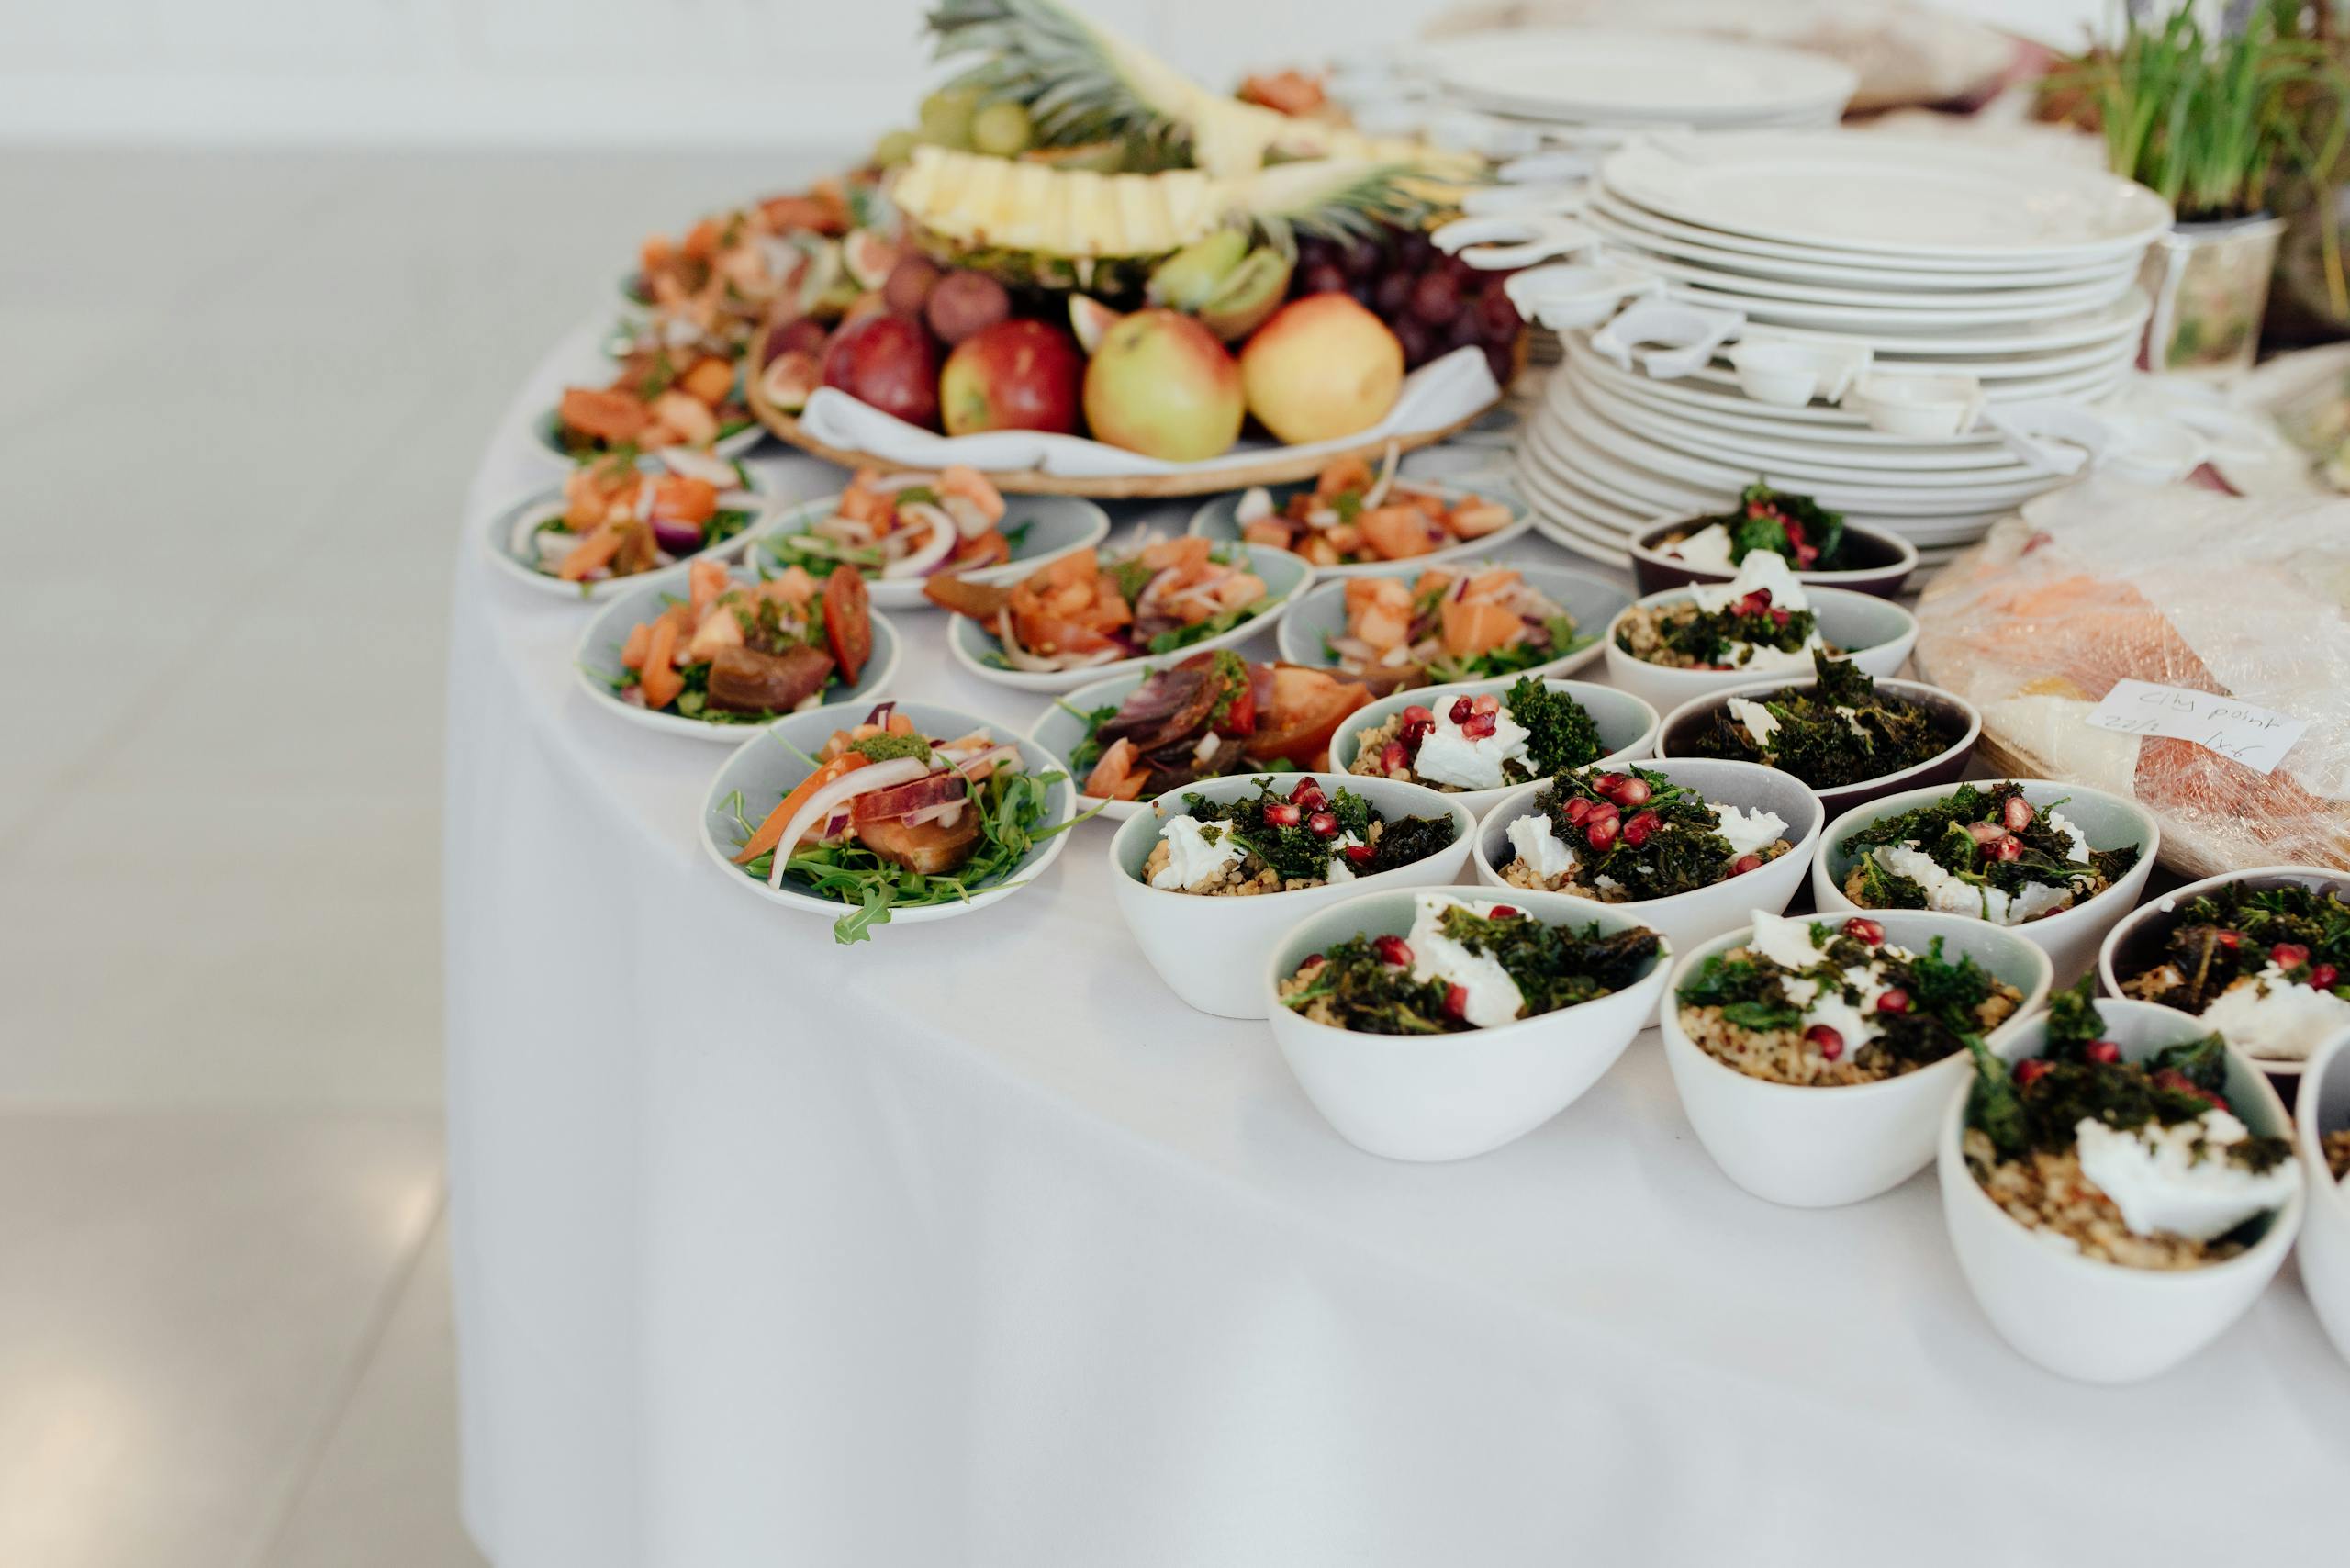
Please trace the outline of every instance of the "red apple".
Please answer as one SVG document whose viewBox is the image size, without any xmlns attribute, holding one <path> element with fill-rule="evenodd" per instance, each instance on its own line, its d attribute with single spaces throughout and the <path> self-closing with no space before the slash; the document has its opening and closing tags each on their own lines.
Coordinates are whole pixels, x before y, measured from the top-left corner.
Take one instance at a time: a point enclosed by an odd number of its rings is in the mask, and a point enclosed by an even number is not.
<svg viewBox="0 0 2350 1568">
<path fill-rule="evenodd" d="M 1018 429 L 1075 434 L 1079 427 L 1079 403 L 1086 363 L 1069 333 L 1035 319 L 1015 319 L 998 323 L 960 342 L 948 355 L 940 380 L 940 402 L 946 432 L 950 436 L 998 429 Z"/>
<path fill-rule="evenodd" d="M 1194 319 L 1169 309 L 1149 308 L 1126 316 L 1106 330 L 1086 370 L 1083 392 L 1085 416 L 1094 436 L 1105 442 L 1169 461 L 1195 461 L 1221 455 L 1237 439 L 1246 411 L 1240 372 L 1221 342 Z"/>
<path fill-rule="evenodd" d="M 881 310 L 844 325 L 828 342 L 822 361 L 822 385 L 843 390 L 859 400 L 915 425 L 935 429 L 938 412 L 938 366 L 931 338 L 920 322 Z"/>
</svg>

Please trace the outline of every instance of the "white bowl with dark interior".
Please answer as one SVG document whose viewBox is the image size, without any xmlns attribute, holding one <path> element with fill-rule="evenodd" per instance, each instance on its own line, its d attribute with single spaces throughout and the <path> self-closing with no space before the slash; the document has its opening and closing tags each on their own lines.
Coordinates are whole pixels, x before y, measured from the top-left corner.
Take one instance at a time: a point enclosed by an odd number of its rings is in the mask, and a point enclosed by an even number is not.
<svg viewBox="0 0 2350 1568">
<path fill-rule="evenodd" d="M 1916 764 L 1874 778 L 1815 790 L 1831 821 L 1857 806 L 1907 790 L 1957 781 L 1964 773 L 1981 736 L 1981 713 L 1968 701 L 1942 689 L 1912 680 L 1877 679 L 1877 693 L 1918 703 L 1931 709 L 1935 729 L 1950 742 L 1942 751 Z M 1714 692 L 1684 703 L 1665 715 L 1657 736 L 1656 755 L 1664 758 L 1701 756 L 1693 749 L 1697 735 L 1711 728 L 1732 699 L 1762 700 L 1788 688 L 1807 693 L 1818 684 L 1813 678 L 1795 680 L 1764 680 Z"/>
<path fill-rule="evenodd" d="M 2020 780 L 2024 799 L 2037 810 L 2058 809 L 2095 849 L 2112 849 L 2133 844 L 2142 850 L 2138 860 L 2115 884 L 2078 904 L 2011 927 L 2049 953 L 2057 987 L 2069 985 L 2090 969 L 2104 935 L 2132 909 L 2143 893 L 2160 850 L 2160 827 L 2156 818 L 2132 801 L 2087 787 L 2043 780 Z M 1844 885 L 1860 856 L 1843 847 L 1850 836 L 1873 824 L 1948 798 L 1953 786 L 1936 785 L 1878 798 L 1842 815 L 1818 846 L 1810 878 L 1815 906 L 1822 912 L 1867 912 L 1845 893 Z"/>
<path fill-rule="evenodd" d="M 1916 618 L 1899 604 L 1871 595 L 1830 588 L 1815 588 L 1807 592 L 1822 637 L 1830 647 L 1841 650 L 1865 673 L 1878 679 L 1895 675 L 1906 664 L 1919 631 Z M 1748 684 L 1761 678 L 1750 669 L 1714 670 L 1673 667 L 1639 659 L 1617 645 L 1617 634 L 1628 618 L 1644 611 L 1686 602 L 1691 590 L 1683 588 L 1646 596 L 1625 609 L 1609 625 L 1604 637 L 1606 667 L 1611 683 L 1667 711 L 1711 692 Z M 1808 659 L 1799 667 L 1780 673 L 1780 680 L 1812 678 Z"/>
<path fill-rule="evenodd" d="M 1267 1007 L 1260 982 L 1265 954 L 1291 924 L 1323 907 L 1373 891 L 1449 884 L 1459 880 L 1470 851 L 1475 819 L 1460 801 L 1401 780 L 1348 777 L 1336 772 L 1265 772 L 1202 781 L 1162 794 L 1120 824 L 1108 847 L 1114 900 L 1144 957 L 1178 997 L 1194 1009 L 1225 1017 L 1261 1018 Z M 1168 818 L 1183 813 L 1183 796 L 1194 794 L 1219 803 L 1252 797 L 1262 779 L 1285 795 L 1308 778 L 1334 797 L 1342 787 L 1364 798 L 1382 819 L 1449 816 L 1456 836 L 1444 850 L 1405 866 L 1318 887 L 1248 896 L 1199 895 L 1151 887 L 1143 870 Z"/>
<path fill-rule="evenodd" d="M 1281 935 L 1258 970 L 1259 1008 L 1270 1017 L 1276 1044 L 1308 1098 L 1342 1137 L 1369 1152 L 1397 1160 L 1442 1161 L 1471 1158 L 1501 1147 L 1543 1126 L 1582 1096 L 1613 1066 L 1655 1010 L 1673 957 L 1666 942 L 1635 985 L 1588 1002 L 1494 1026 L 1438 1035 L 1390 1036 L 1348 1030 L 1309 1020 L 1280 1001 L 1280 987 L 1312 956 L 1356 935 L 1408 935 L 1416 914 L 1416 890 L 1397 888 L 1352 898 L 1317 909 Z M 1591 926 L 1611 935 L 1642 924 L 1621 909 L 1512 890 L 1502 899 L 1483 888 L 1442 890 L 1482 911 L 1502 902 L 1553 925 Z"/>
<path fill-rule="evenodd" d="M 1795 574 L 1802 583 L 1866 593 L 1886 598 L 1897 597 L 1919 559 L 1917 546 L 1898 534 L 1845 521 L 1843 553 L 1854 565 L 1836 571 L 1800 570 Z M 1735 569 L 1695 566 L 1671 553 L 1670 542 L 1697 532 L 1721 514 L 1687 512 L 1654 521 L 1634 532 L 1627 544 L 1639 592 L 1651 595 L 1695 583 L 1726 583 L 1735 578 Z"/>
</svg>

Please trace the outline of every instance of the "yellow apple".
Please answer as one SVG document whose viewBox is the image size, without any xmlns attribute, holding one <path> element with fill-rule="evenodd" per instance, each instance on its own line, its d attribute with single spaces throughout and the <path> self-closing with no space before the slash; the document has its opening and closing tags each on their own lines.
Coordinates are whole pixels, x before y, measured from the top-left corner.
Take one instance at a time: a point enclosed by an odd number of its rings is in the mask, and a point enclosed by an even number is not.
<svg viewBox="0 0 2350 1568">
<path fill-rule="evenodd" d="M 1344 437 L 1376 425 L 1393 408 L 1404 373 L 1404 352 L 1397 339 L 1378 318 L 1345 293 L 1320 293 L 1288 303 L 1249 338 L 1239 357 L 1242 385 L 1249 411 L 1282 442 L 1295 444 Z"/>
</svg>

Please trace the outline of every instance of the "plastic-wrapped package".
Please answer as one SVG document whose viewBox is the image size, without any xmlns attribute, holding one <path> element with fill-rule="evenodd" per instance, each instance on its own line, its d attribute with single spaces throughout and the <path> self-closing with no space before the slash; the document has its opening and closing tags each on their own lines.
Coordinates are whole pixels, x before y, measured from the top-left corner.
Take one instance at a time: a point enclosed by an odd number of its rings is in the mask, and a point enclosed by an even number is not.
<svg viewBox="0 0 2350 1568">
<path fill-rule="evenodd" d="M 2241 498 L 2188 487 L 2149 487 L 2091 480 L 2036 499 L 1940 574 L 1921 596 L 1916 663 L 1927 679 L 1970 700 L 1984 712 L 1983 758 L 2006 773 L 2079 783 L 2135 798 L 2161 821 L 2163 864 L 2195 877 L 2284 863 L 2350 868 L 2350 501 L 2315 498 Z M 2100 699 L 2121 678 L 2224 694 L 2308 723 L 2279 766 L 2267 775 L 2186 740 L 2113 734 L 2086 722 Z"/>
</svg>

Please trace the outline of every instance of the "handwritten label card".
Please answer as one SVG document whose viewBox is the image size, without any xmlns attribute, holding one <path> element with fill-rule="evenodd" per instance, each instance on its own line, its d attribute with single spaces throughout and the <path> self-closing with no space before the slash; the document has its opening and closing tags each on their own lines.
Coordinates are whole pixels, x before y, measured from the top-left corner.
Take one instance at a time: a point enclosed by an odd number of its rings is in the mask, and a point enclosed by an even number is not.
<svg viewBox="0 0 2350 1568">
<path fill-rule="evenodd" d="M 2118 734 L 2159 736 L 2188 741 L 2264 774 L 2272 772 L 2308 728 L 2308 722 L 2219 694 L 2124 679 L 2118 681 L 2085 721 L 2090 725 Z"/>
</svg>

